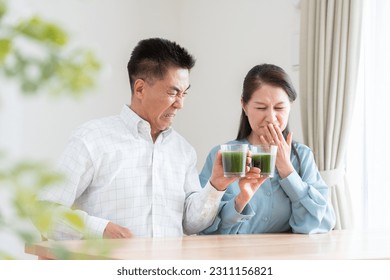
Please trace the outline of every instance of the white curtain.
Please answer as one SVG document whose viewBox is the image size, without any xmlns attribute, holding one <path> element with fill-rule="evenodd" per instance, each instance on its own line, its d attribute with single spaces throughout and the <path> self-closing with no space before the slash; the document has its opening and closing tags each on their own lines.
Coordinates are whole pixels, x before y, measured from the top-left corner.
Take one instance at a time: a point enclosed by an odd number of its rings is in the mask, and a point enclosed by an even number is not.
<svg viewBox="0 0 390 280">
<path fill-rule="evenodd" d="M 337 216 L 336 229 L 345 229 L 353 227 L 353 216 L 349 190 L 345 174 L 345 157 L 355 101 L 359 61 L 359 54 L 361 39 L 362 0 L 302 0 L 301 5 L 300 87 L 304 141 L 313 151 L 318 166 L 322 176 L 330 188 L 331 200 Z"/>
<path fill-rule="evenodd" d="M 364 15 L 364 27 L 361 72 L 357 109 L 354 114 L 352 136 L 348 144 L 347 170 L 350 175 L 349 179 L 356 187 L 358 194 L 354 196 L 356 209 L 362 218 L 358 225 L 365 228 L 390 229 L 390 192 L 389 169 L 390 147 L 389 143 L 390 135 L 390 89 L 388 85 L 390 77 L 390 0 L 371 0 L 365 2 Z"/>
</svg>

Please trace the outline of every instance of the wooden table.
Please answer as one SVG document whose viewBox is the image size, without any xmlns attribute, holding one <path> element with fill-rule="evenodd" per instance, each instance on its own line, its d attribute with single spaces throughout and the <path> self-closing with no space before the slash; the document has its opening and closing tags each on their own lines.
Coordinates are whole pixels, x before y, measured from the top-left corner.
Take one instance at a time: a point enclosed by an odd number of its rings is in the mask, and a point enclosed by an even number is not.
<svg viewBox="0 0 390 280">
<path fill-rule="evenodd" d="M 329 233 L 308 235 L 287 233 L 279 234 L 229 235 L 189 236 L 177 238 L 143 238 L 100 240 L 91 241 L 87 240 L 67 241 L 45 241 L 25 246 L 25 253 L 36 255 L 43 259 L 69 258 L 74 259 L 122 259 L 145 260 L 186 260 L 190 259 L 209 260 L 215 259 L 220 260 L 231 259 L 235 260 L 244 259 L 298 259 L 302 260 L 311 259 L 390 259 L 390 234 L 386 231 L 372 231 L 368 232 L 341 230 L 335 230 Z M 66 249 L 67 255 L 55 255 L 59 248 Z"/>
</svg>

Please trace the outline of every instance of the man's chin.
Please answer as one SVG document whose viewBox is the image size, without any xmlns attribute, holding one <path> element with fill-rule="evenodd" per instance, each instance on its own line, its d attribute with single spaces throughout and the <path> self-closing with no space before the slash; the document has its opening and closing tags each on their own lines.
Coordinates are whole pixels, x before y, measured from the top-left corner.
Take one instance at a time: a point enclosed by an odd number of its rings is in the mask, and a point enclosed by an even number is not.
<svg viewBox="0 0 390 280">
<path fill-rule="evenodd" d="M 172 122 L 170 122 L 170 123 L 165 125 L 161 127 L 161 131 L 165 131 L 171 128 L 172 126 Z"/>
</svg>

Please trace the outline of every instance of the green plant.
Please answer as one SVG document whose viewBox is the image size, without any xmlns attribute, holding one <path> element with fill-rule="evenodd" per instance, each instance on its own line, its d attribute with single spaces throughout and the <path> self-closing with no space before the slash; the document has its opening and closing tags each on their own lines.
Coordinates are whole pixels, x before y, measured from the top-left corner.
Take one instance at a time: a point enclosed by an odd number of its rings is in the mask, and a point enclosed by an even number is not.
<svg viewBox="0 0 390 280">
<path fill-rule="evenodd" d="M 37 16 L 21 20 L 14 24 L 9 24 L 6 19 L 8 10 L 7 9 L 6 0 L 0 0 L 0 73 L 8 79 L 13 80 L 18 84 L 22 94 L 36 94 L 43 91 L 52 94 L 57 95 L 61 93 L 70 94 L 74 96 L 82 96 L 87 90 L 95 85 L 95 74 L 100 70 L 100 64 L 92 52 L 85 49 L 69 49 L 69 38 L 66 32 L 60 27 L 54 23 L 48 22 Z"/>
<path fill-rule="evenodd" d="M 52 95 L 65 94 L 80 97 L 89 89 L 95 85 L 95 77 L 100 68 L 100 64 L 95 56 L 91 51 L 84 49 L 69 49 L 69 36 L 62 28 L 54 23 L 48 22 L 38 16 L 22 19 L 16 23 L 10 24 L 7 20 L 7 15 L 10 13 L 7 0 L 0 0 L 0 77 L 17 85 L 21 95 L 34 95 L 45 93 Z M 46 232 L 54 224 L 56 219 L 63 219 L 76 228 L 82 231 L 84 227 L 82 220 L 72 212 L 44 203 L 37 203 L 37 193 L 43 189 L 61 181 L 63 176 L 55 172 L 47 165 L 41 163 L 23 161 L 16 163 L 8 163 L 5 150 L 0 156 L 0 195 L 6 195 L 10 203 L 10 214 L 5 215 L 0 211 L 0 231 L 10 231 L 21 240 L 27 243 L 35 241 L 36 229 L 26 226 L 31 219 L 40 232 Z M 0 250 L 0 259 L 7 259 L 14 258 L 11 254 Z M 64 258 L 66 253 L 63 248 L 58 248 Z M 0 92 L 0 99 L 5 99 L 5 92 Z"/>
</svg>

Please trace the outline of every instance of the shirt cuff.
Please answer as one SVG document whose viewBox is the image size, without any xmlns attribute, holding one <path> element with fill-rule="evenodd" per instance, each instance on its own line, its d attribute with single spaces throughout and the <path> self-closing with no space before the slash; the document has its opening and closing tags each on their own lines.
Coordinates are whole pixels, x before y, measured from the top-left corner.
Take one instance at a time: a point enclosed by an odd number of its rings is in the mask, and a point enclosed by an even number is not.
<svg viewBox="0 0 390 280">
<path fill-rule="evenodd" d="M 88 216 L 87 220 L 86 221 L 86 232 L 85 239 L 103 238 L 103 234 L 106 227 L 109 222 L 110 221 L 105 219 L 92 216 Z"/>
<path fill-rule="evenodd" d="M 218 201 L 219 202 L 223 196 L 225 192 L 225 189 L 224 191 L 220 191 L 215 188 L 211 185 L 210 181 L 208 181 L 204 187 L 203 190 L 204 193 L 209 199 Z"/>
<path fill-rule="evenodd" d="M 308 191 L 308 185 L 304 184 L 301 178 L 295 170 L 290 174 L 290 175 L 280 181 L 280 183 L 283 189 L 292 202 L 298 201 L 304 197 L 305 197 Z"/>
<path fill-rule="evenodd" d="M 235 208 L 235 198 L 232 199 L 226 203 L 221 211 L 221 216 L 223 220 L 224 221 L 222 221 L 224 225 L 233 225 L 237 223 L 249 220 L 255 215 L 255 213 L 252 208 L 248 203 L 243 210 L 242 213 L 238 213 Z"/>
</svg>

